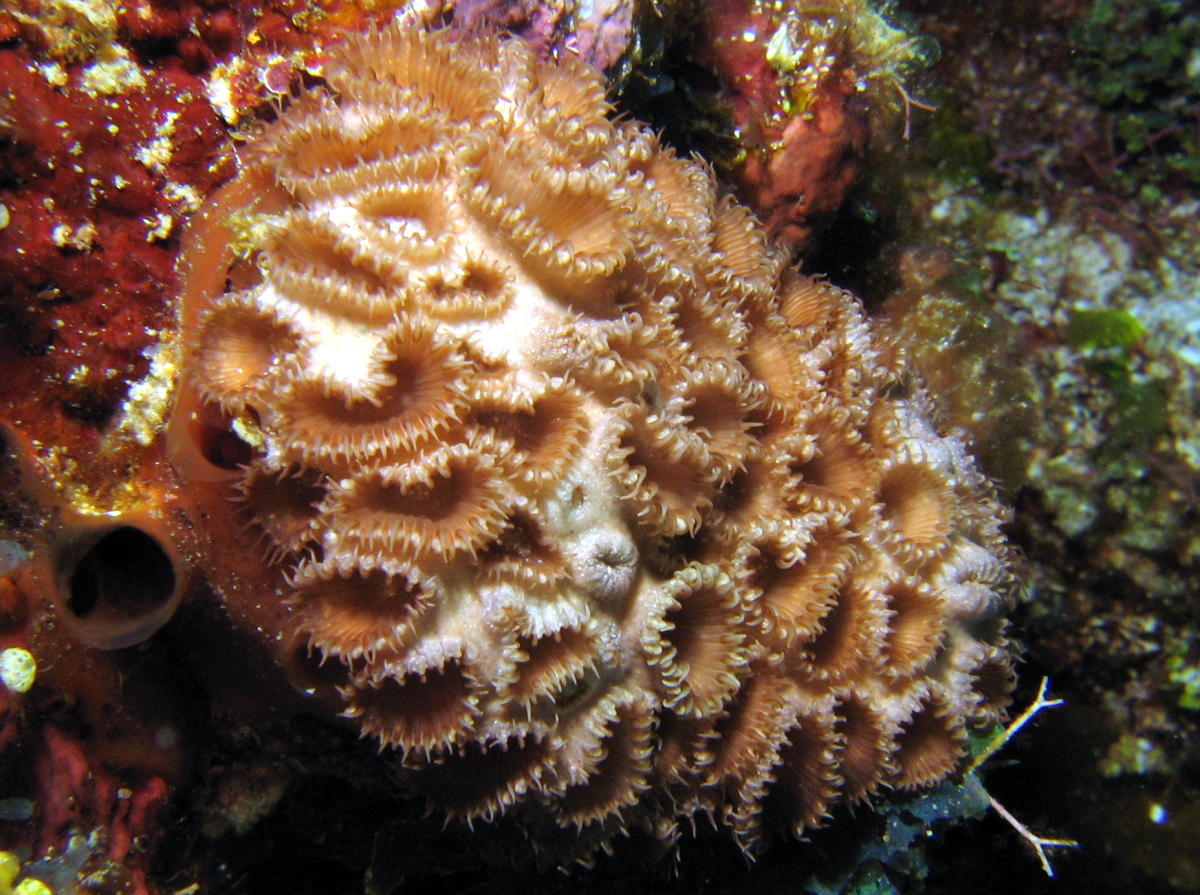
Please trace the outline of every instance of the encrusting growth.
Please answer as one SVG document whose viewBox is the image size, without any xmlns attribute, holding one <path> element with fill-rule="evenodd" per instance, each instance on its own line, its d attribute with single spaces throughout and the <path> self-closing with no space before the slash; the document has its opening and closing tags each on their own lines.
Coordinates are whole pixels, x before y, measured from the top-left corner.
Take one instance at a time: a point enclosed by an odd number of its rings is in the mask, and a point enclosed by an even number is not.
<svg viewBox="0 0 1200 895">
<path fill-rule="evenodd" d="M 881 789 L 927 787 L 959 769 L 969 728 L 995 723 L 1012 687 L 1002 615 L 1007 577 L 997 504 L 957 437 L 939 435 L 895 348 L 874 336 L 854 298 L 787 265 L 746 210 L 721 195 L 708 168 L 665 149 L 645 127 L 610 117 L 601 77 L 576 61 L 542 66 L 519 40 L 446 43 L 439 35 L 393 28 L 352 39 L 333 55 L 326 92 L 301 98 L 250 147 L 245 167 L 191 230 L 185 262 L 186 365 L 170 441 L 192 516 L 211 543 L 200 561 L 234 618 L 255 619 L 291 676 L 396 755 L 435 808 L 466 822 L 512 813 L 587 850 L 635 825 L 665 835 L 692 813 L 710 814 L 746 848 L 820 824 L 837 802 L 860 803 Z"/>
</svg>

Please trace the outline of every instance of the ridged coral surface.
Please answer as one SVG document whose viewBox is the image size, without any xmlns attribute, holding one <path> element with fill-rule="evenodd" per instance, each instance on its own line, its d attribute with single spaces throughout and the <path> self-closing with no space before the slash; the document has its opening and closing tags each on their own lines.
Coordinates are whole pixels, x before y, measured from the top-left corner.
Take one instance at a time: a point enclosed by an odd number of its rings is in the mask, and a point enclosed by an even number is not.
<svg viewBox="0 0 1200 895">
<path fill-rule="evenodd" d="M 1011 674 L 1001 618 L 1006 577 L 997 505 L 957 439 L 937 434 L 895 348 L 874 338 L 852 296 L 790 268 L 743 208 L 723 198 L 706 167 L 677 157 L 642 126 L 610 117 L 601 78 L 578 62 L 541 67 L 519 40 L 447 45 L 437 35 L 393 29 L 352 40 L 330 64 L 329 90 L 301 98 L 251 148 L 242 172 L 194 228 L 185 260 L 186 371 L 170 439 L 196 518 L 211 540 L 202 559 L 233 615 L 255 619 L 299 686 L 324 699 L 407 766 L 412 786 L 448 815 L 467 821 L 509 813 L 589 847 L 634 824 L 669 838 L 681 818 L 707 812 L 751 849 L 774 831 L 803 832 L 841 802 L 938 782 L 957 768 L 970 726 L 993 724 L 1007 700 Z"/>
</svg>

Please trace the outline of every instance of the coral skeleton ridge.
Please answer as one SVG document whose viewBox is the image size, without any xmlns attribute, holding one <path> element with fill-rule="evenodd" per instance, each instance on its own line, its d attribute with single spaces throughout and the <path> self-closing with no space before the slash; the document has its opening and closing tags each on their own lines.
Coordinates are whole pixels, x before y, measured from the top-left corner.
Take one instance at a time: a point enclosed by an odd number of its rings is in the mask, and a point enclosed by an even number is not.
<svg viewBox="0 0 1200 895">
<path fill-rule="evenodd" d="M 185 370 L 168 440 L 201 541 L 198 562 L 237 620 L 275 644 L 291 678 L 397 757 L 414 789 L 445 815 L 468 822 L 511 814 L 584 852 L 635 826 L 669 838 L 690 815 L 708 814 L 746 848 L 820 824 L 835 804 L 936 783 L 960 767 L 969 728 L 995 724 L 1008 700 L 1012 677 L 1003 621 L 1007 576 L 998 505 L 958 439 L 938 434 L 897 350 L 873 335 L 853 297 L 790 267 L 745 209 L 723 197 L 704 165 L 678 157 L 645 128 L 612 116 L 601 77 L 578 61 L 540 64 L 520 40 L 447 44 L 439 35 L 391 28 L 351 39 L 328 64 L 329 91 L 303 96 L 251 146 L 248 164 L 193 225 L 184 258 Z"/>
</svg>

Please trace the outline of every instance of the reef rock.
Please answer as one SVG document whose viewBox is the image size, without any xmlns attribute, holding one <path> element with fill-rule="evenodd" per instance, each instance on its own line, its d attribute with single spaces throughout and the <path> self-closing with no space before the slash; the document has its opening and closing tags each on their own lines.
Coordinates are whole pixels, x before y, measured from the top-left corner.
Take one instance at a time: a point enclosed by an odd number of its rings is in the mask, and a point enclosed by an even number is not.
<svg viewBox="0 0 1200 895">
<path fill-rule="evenodd" d="M 939 434 L 896 349 L 874 336 L 851 295 L 791 268 L 745 209 L 724 197 L 704 164 L 679 158 L 644 127 L 611 116 L 601 77 L 578 61 L 542 66 L 520 40 L 447 44 L 437 35 L 391 29 L 351 39 L 328 65 L 329 91 L 303 96 L 249 148 L 243 170 L 193 226 L 184 261 L 184 375 L 168 439 L 189 513 L 200 534 L 196 561 L 237 621 L 273 645 L 296 685 L 324 700 L 407 767 L 412 786 L 447 816 L 467 821 L 514 814 L 530 825 L 594 845 L 633 825 L 670 837 L 678 821 L 706 812 L 751 850 L 778 830 L 800 835 L 840 802 L 858 803 L 882 788 L 928 787 L 957 769 L 970 727 L 993 724 L 1007 703 L 1012 677 L 1003 621 L 1007 576 L 998 505 L 957 438 Z"/>
</svg>

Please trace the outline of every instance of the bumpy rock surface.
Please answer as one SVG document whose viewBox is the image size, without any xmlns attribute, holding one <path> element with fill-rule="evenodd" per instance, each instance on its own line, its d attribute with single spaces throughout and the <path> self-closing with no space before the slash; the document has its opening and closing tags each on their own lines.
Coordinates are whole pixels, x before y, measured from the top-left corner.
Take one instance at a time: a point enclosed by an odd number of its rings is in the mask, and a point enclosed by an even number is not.
<svg viewBox="0 0 1200 895">
<path fill-rule="evenodd" d="M 969 727 L 994 723 L 1007 701 L 1012 675 L 1003 632 L 1005 569 L 997 505 L 957 439 L 937 434 L 895 348 L 874 338 L 852 296 L 788 267 L 743 208 L 721 197 L 708 169 L 665 150 L 647 129 L 610 117 L 600 77 L 576 62 L 540 67 L 520 41 L 447 45 L 436 35 L 391 30 L 351 40 L 330 67 L 330 92 L 303 97 L 252 146 L 245 168 L 192 231 L 183 317 L 188 356 L 171 439 L 198 526 L 210 536 L 200 561 L 234 613 L 254 617 L 299 685 L 324 698 L 411 769 L 411 784 L 447 815 L 467 821 L 512 813 L 589 847 L 634 824 L 669 838 L 680 819 L 707 812 L 751 849 L 772 831 L 803 832 L 841 802 L 939 782 L 959 765 Z"/>
</svg>

